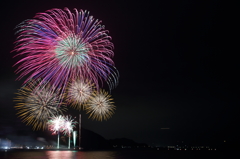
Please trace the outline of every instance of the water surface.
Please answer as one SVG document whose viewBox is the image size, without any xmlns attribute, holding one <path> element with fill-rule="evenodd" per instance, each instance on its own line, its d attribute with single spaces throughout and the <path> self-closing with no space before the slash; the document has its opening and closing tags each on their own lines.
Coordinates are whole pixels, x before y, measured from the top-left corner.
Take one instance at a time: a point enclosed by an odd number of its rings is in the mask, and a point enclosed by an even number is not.
<svg viewBox="0 0 240 159">
<path fill-rule="evenodd" d="M 194 151 L 162 151 L 142 150 L 144 151 L 138 150 L 131 150 L 109 151 L 73 151 L 65 150 L 67 151 L 52 150 L 54 151 L 46 150 L 0 150 L 0 159 L 4 158 L 5 159 L 155 159 L 186 158 L 191 158 L 196 159 L 201 158 L 224 158 L 224 155 L 218 152 L 214 151 L 209 152 L 205 151 L 206 152 Z"/>
</svg>

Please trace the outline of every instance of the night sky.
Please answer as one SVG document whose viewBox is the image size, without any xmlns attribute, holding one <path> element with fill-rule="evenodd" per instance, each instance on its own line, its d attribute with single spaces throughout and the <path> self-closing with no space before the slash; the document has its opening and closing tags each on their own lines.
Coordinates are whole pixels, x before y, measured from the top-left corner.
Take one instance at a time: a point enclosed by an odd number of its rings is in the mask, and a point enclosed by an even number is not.
<svg viewBox="0 0 240 159">
<path fill-rule="evenodd" d="M 49 9 L 69 7 L 70 11 L 74 8 L 88 10 L 96 19 L 100 19 L 109 32 L 115 47 L 114 51 L 115 55 L 113 59 L 120 74 L 119 85 L 111 91 L 117 109 L 111 119 L 102 122 L 90 120 L 82 110 L 82 126 L 99 134 L 107 139 L 122 138 L 128 138 L 140 143 L 145 143 L 153 145 L 173 145 L 179 142 L 189 143 L 206 144 L 210 142 L 218 142 L 239 140 L 239 110 L 239 61 L 237 43 L 233 41 L 236 36 L 234 14 L 231 10 L 231 5 L 212 0 L 206 1 L 174 0 L 154 1 L 156 0 L 140 1 L 134 0 L 128 3 L 121 0 L 114 1 L 110 0 L 49 0 L 33 1 L 28 0 L 24 1 L 9 1 L 1 5 L 0 15 L 1 21 L 0 29 L 1 33 L 0 102 L 0 137 L 18 131 L 15 129 L 28 129 L 15 114 L 13 98 L 24 80 L 16 81 L 17 75 L 13 72 L 18 67 L 12 67 L 17 60 L 12 58 L 16 53 L 9 53 L 14 47 L 13 43 L 16 37 L 14 27 L 24 20 L 33 18 L 36 13 L 45 11 Z M 68 113 L 78 117 L 78 112 L 70 109 Z"/>
</svg>

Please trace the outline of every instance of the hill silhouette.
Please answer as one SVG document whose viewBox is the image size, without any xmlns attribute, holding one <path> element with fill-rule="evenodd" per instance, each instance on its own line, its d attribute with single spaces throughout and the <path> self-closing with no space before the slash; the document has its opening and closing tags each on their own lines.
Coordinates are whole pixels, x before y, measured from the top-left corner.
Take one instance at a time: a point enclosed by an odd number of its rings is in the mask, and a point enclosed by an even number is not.
<svg viewBox="0 0 240 159">
<path fill-rule="evenodd" d="M 12 127 L 7 126 L 9 127 L 4 127 L 7 129 L 1 129 L 4 130 L 0 135 L 0 140 L 5 141 L 3 140 L 10 141 L 12 146 L 17 145 L 28 146 L 32 147 L 39 146 L 44 146 L 52 148 L 56 147 L 57 143 L 57 135 L 52 135 L 52 132 L 48 131 L 34 131 L 29 127 L 21 127 L 22 129 L 17 130 Z M 130 139 L 125 138 L 121 138 L 106 140 L 105 138 L 98 134 L 90 130 L 83 128 L 81 130 L 81 147 L 85 150 L 101 150 L 106 149 L 127 148 L 136 148 L 147 147 L 147 144 L 140 144 Z M 68 146 L 68 139 L 69 137 L 62 134 L 60 134 L 60 148 L 67 148 Z M 76 147 L 78 147 L 79 143 L 79 139 L 77 136 Z M 71 148 L 73 148 L 74 147 L 73 142 L 71 136 Z"/>
<path fill-rule="evenodd" d="M 98 134 L 92 131 L 82 128 L 81 135 L 81 147 L 85 149 L 85 150 L 100 149 L 108 149 L 112 148 L 112 146 L 105 138 Z"/>
</svg>

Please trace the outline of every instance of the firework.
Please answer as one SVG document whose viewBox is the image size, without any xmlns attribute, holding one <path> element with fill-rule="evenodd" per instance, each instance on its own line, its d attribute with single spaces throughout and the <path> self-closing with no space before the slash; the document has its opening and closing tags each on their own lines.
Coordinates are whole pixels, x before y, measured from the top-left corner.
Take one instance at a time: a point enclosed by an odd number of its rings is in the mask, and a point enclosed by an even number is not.
<svg viewBox="0 0 240 159">
<path fill-rule="evenodd" d="M 49 130 L 53 132 L 53 134 L 56 134 L 60 132 L 60 130 L 61 132 L 64 126 L 64 117 L 60 115 L 61 116 L 55 116 L 50 118 L 50 119 L 47 123 Z"/>
<path fill-rule="evenodd" d="M 49 84 L 38 83 L 37 81 L 30 81 L 26 84 L 20 89 L 19 89 L 14 101 L 17 102 L 15 106 L 16 111 L 17 109 L 17 114 L 22 120 L 22 121 L 28 125 L 33 125 L 33 129 L 35 130 L 42 129 L 40 128 L 45 129 L 48 119 L 59 114 L 62 114 L 63 111 L 66 111 L 66 107 L 63 102 L 62 104 L 60 98 L 61 96 L 57 90 L 58 89 L 52 89 L 52 85 L 51 88 Z"/>
<path fill-rule="evenodd" d="M 65 117 L 64 118 L 64 123 L 62 133 L 63 131 L 64 135 L 66 135 L 70 136 L 70 134 L 73 130 L 73 129 L 77 123 L 77 122 L 74 121 L 71 116 L 67 116 Z"/>
<path fill-rule="evenodd" d="M 76 122 L 74 122 L 71 116 L 67 116 L 64 118 L 65 122 L 64 120 L 63 132 L 64 134 L 69 136 L 68 148 L 70 148 L 70 140 L 71 132 L 72 132 L 74 127 L 76 126 L 74 125 L 78 123 Z"/>
<path fill-rule="evenodd" d="M 62 130 L 63 130 L 64 126 L 64 117 L 60 115 L 61 116 L 57 116 L 51 117 L 51 118 L 47 123 L 47 124 L 49 128 L 49 130 L 53 132 L 53 134 L 57 134 L 58 136 L 57 144 L 57 148 L 59 148 L 59 135 Z"/>
<path fill-rule="evenodd" d="M 82 106 L 84 109 L 84 107 L 92 94 L 94 89 L 94 85 L 89 82 L 85 82 L 85 80 L 76 80 L 69 84 L 68 90 L 66 94 L 67 94 L 67 103 L 71 103 L 71 106 L 73 106 L 73 108 L 78 109 L 80 110 Z"/>
<path fill-rule="evenodd" d="M 99 90 L 99 85 L 105 82 L 108 84 L 110 89 L 116 86 L 118 82 L 118 72 L 114 65 L 112 58 L 114 55 L 113 48 L 113 44 L 107 30 L 103 26 L 100 21 L 90 16 L 88 11 L 74 9 L 73 14 L 67 7 L 63 10 L 59 9 L 52 9 L 45 12 L 36 14 L 35 18 L 24 21 L 17 26 L 18 30 L 17 32 L 18 36 L 16 41 L 16 45 L 13 51 L 17 52 L 17 56 L 21 58 L 15 65 L 19 65 L 15 73 L 19 74 L 18 80 L 28 75 L 25 83 L 33 78 L 42 78 L 44 81 L 49 82 L 59 88 L 65 89 L 68 82 L 78 79 L 90 79 L 96 86 Z"/>
<path fill-rule="evenodd" d="M 95 119 L 100 121 L 109 119 L 113 114 L 115 109 L 115 107 L 112 100 L 113 100 L 109 94 L 105 91 L 101 89 L 101 90 L 97 92 L 97 91 L 94 92 L 92 97 L 90 97 L 90 99 L 86 106 L 87 114 L 90 114 L 89 118 Z"/>
</svg>

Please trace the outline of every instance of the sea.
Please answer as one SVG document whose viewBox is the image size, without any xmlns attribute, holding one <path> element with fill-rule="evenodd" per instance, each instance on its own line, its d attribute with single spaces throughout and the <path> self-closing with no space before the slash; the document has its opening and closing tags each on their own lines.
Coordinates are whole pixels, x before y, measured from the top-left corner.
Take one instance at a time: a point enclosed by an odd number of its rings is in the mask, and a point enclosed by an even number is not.
<svg viewBox="0 0 240 159">
<path fill-rule="evenodd" d="M 116 150 L 106 151 L 86 151 L 66 150 L 0 150 L 0 159 L 177 159 L 181 158 L 188 159 L 204 159 L 208 158 L 215 159 L 220 159 L 231 158 L 230 156 L 226 156 L 225 153 L 224 153 L 217 151 L 168 151 L 146 150 L 120 150 L 114 151 Z"/>
</svg>

